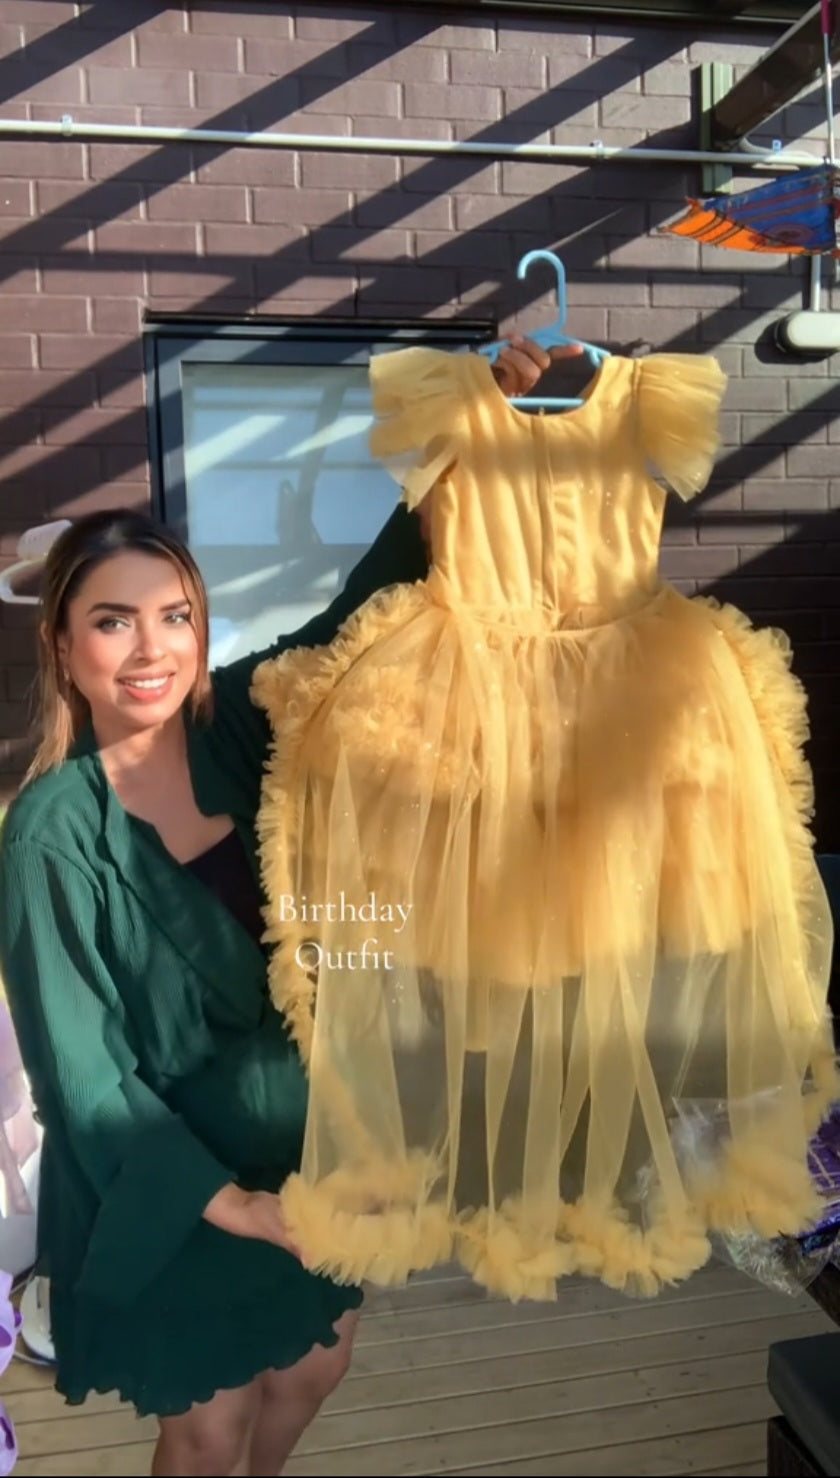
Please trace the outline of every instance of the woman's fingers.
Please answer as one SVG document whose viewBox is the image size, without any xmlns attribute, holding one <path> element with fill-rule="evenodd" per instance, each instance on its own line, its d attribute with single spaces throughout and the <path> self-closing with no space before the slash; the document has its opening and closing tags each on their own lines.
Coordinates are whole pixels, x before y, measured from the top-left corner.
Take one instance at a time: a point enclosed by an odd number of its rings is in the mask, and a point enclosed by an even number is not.
<svg viewBox="0 0 840 1478">
<path fill-rule="evenodd" d="M 582 346 L 577 344 L 555 346 L 548 352 L 528 337 L 516 336 L 500 351 L 495 367 L 499 385 L 505 394 L 512 397 L 525 395 L 534 387 L 553 361 L 577 356 L 583 352 Z"/>
</svg>

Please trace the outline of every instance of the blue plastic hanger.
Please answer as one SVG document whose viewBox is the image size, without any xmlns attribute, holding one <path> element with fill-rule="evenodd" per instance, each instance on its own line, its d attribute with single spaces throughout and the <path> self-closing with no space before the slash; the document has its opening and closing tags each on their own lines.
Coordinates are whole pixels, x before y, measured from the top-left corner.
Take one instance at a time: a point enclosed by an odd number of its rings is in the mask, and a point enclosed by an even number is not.
<svg viewBox="0 0 840 1478">
<path fill-rule="evenodd" d="M 596 369 L 609 355 L 609 351 L 568 335 L 564 330 L 567 313 L 566 284 L 566 274 L 562 263 L 555 253 L 548 250 L 535 250 L 528 253 L 520 260 L 517 270 L 517 279 L 524 279 L 532 263 L 538 260 L 546 261 L 555 268 L 557 280 L 558 315 L 554 324 L 527 334 L 529 338 L 544 348 L 579 345 Z M 554 408 L 567 408 L 581 406 L 584 402 L 579 398 L 535 397 L 511 398 L 511 403 L 518 406 Z M 500 340 L 477 350 L 494 363 L 509 340 Z"/>
</svg>

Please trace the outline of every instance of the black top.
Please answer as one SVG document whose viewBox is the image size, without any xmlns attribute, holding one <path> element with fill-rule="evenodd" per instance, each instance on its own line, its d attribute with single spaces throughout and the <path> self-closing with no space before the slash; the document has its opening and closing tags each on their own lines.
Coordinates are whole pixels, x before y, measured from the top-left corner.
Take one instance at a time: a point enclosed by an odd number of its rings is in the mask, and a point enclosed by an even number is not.
<svg viewBox="0 0 840 1478">
<path fill-rule="evenodd" d="M 235 828 L 211 848 L 185 864 L 188 868 L 228 909 L 237 920 L 252 936 L 258 944 L 266 926 L 262 915 L 260 893 L 239 834 Z"/>
</svg>

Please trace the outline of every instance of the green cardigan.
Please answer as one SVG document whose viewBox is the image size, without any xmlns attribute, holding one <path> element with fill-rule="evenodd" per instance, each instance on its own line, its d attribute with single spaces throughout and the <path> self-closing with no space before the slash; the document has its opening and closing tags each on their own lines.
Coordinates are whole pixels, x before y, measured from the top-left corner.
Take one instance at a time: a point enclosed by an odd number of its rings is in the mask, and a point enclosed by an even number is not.
<svg viewBox="0 0 840 1478">
<path fill-rule="evenodd" d="M 44 1130 L 39 1203 L 39 1255 L 55 1287 L 111 1304 L 137 1304 L 146 1289 L 167 1287 L 167 1269 L 173 1269 L 172 1297 L 208 1297 L 206 1277 L 224 1278 L 217 1254 L 229 1244 L 202 1222 L 202 1211 L 215 1192 L 233 1177 L 246 1185 L 277 1184 L 298 1162 L 305 1114 L 305 1079 L 280 1017 L 268 1003 L 265 952 L 216 898 L 166 851 L 153 827 L 128 815 L 108 783 L 91 733 L 86 734 L 63 765 L 24 788 L 7 813 L 0 846 L 0 965 L 22 1054 Z M 231 814 L 258 877 L 254 828 L 269 732 L 265 717 L 248 698 L 254 665 L 292 646 L 327 643 L 350 612 L 382 585 L 424 577 L 427 565 L 416 519 L 400 505 L 331 608 L 269 649 L 214 672 L 215 716 L 206 728 L 188 722 L 189 755 L 196 800 L 204 814 Z M 229 1276 L 244 1276 L 234 1258 Z"/>
</svg>

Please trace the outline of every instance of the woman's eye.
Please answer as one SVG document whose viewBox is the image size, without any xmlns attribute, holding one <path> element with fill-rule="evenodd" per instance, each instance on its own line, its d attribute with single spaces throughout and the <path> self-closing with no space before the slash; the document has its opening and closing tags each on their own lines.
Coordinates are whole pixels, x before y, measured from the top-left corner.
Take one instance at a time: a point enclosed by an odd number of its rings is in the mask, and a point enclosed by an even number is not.
<svg viewBox="0 0 840 1478">
<path fill-rule="evenodd" d="M 177 624 L 189 623 L 190 619 L 190 614 L 187 610 L 186 611 L 169 613 L 167 620 Z"/>
<path fill-rule="evenodd" d="M 117 627 L 125 625 L 124 621 L 117 617 L 107 617 L 100 620 L 97 624 L 97 629 L 104 631 L 114 630 Z"/>
</svg>

